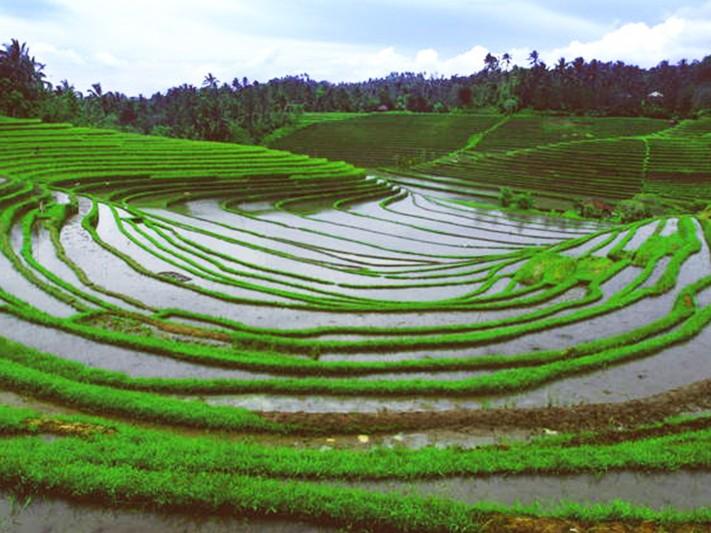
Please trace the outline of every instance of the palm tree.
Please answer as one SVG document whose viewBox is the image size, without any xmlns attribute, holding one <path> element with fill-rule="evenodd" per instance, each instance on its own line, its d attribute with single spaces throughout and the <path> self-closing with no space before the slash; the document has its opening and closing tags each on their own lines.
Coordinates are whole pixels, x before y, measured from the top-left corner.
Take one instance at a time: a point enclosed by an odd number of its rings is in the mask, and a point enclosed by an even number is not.
<svg viewBox="0 0 711 533">
<path fill-rule="evenodd" d="M 506 69 L 508 70 L 512 60 L 512 56 L 507 52 L 502 55 L 502 61 L 505 65 Z"/>
<path fill-rule="evenodd" d="M 205 77 L 202 85 L 204 88 L 208 88 L 213 90 L 217 89 L 219 81 L 218 80 L 212 73 L 208 73 Z"/>
<path fill-rule="evenodd" d="M 43 72 L 45 65 L 38 62 L 31 56 L 27 45 L 13 38 L 10 43 L 4 45 L 4 49 L 0 49 L 0 111 L 13 116 L 28 116 L 34 113 L 46 89 L 49 85 L 45 80 L 45 76 Z"/>
<path fill-rule="evenodd" d="M 68 82 L 68 80 L 64 79 L 54 89 L 55 94 L 59 96 L 66 94 L 72 94 L 76 95 L 76 91 L 75 87 Z"/>
<path fill-rule="evenodd" d="M 495 56 L 488 52 L 484 60 L 485 65 L 485 70 L 492 72 L 498 69 L 499 60 Z"/>
<path fill-rule="evenodd" d="M 539 64 L 539 54 L 536 50 L 532 50 L 534 51 L 531 51 L 528 58 L 530 63 L 534 68 L 538 66 Z"/>
<path fill-rule="evenodd" d="M 25 83 L 36 84 L 44 87 L 44 79 L 46 75 L 42 72 L 46 65 L 37 62 L 33 56 L 30 56 L 28 46 L 24 43 L 20 44 L 18 40 L 12 39 L 10 43 L 4 45 L 4 50 L 0 50 L 0 72 L 9 74 L 14 76 L 17 80 Z"/>
<path fill-rule="evenodd" d="M 101 100 L 103 96 L 103 90 L 101 84 L 102 83 L 94 83 L 96 84 L 92 84 L 91 88 L 88 90 L 88 94 L 89 98 Z"/>
<path fill-rule="evenodd" d="M 563 57 L 561 57 L 558 62 L 556 68 L 557 71 L 561 74 L 565 73 L 567 65 L 566 59 Z"/>
</svg>

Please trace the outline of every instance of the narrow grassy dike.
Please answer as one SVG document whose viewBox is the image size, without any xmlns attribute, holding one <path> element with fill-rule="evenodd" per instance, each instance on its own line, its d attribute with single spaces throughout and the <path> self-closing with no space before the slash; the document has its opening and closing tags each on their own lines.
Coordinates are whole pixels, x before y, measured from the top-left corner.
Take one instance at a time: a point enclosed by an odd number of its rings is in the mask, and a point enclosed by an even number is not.
<svg viewBox="0 0 711 533">
<path fill-rule="evenodd" d="M 627 197 L 647 188 L 670 190 L 669 167 L 702 151 L 705 136 L 686 124 L 671 129 L 665 121 L 609 119 L 561 120 L 534 116 L 432 116 L 392 115 L 319 118 L 274 136 L 273 145 L 377 167 L 407 165 L 408 175 L 372 175 L 347 163 L 259 147 L 178 140 L 0 117 L 0 402 L 0 488 L 19 494 L 54 497 L 84 505 L 260 519 L 278 518 L 357 531 L 531 531 L 610 530 L 708 531 L 711 527 L 711 509 L 699 494 L 711 488 L 711 426 L 707 346 L 711 339 L 711 226 L 705 213 L 664 212 L 630 223 L 547 217 L 461 201 L 501 185 L 574 196 L 595 190 L 608 199 Z M 625 482 L 632 488 L 619 498 L 595 492 L 596 479 L 603 487 Z M 688 151 L 681 146 L 689 131 L 695 135 Z"/>
</svg>

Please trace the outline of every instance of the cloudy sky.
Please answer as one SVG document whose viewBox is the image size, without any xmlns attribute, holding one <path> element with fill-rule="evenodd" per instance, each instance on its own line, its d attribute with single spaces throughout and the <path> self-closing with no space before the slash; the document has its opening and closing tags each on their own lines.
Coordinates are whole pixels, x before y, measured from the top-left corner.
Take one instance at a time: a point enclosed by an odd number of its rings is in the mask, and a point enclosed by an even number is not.
<svg viewBox="0 0 711 533">
<path fill-rule="evenodd" d="M 107 2 L 99 0 L 0 0 L 0 43 L 15 38 L 26 42 L 37 59 L 47 64 L 46 72 L 53 83 L 66 78 L 83 91 L 99 80 L 106 90 L 149 94 L 181 83 L 199 84 L 209 71 L 225 82 L 242 76 L 263 81 L 281 75 L 307 73 L 313 78 L 337 81 L 351 81 L 386 75 L 393 71 L 413 71 L 441 75 L 466 74 L 482 69 L 485 53 L 511 53 L 516 61 L 524 64 L 529 51 L 535 48 L 549 64 L 562 57 L 623 61 L 652 67 L 661 60 L 700 59 L 711 53 L 711 0 L 535 0 L 120 0 Z"/>
</svg>

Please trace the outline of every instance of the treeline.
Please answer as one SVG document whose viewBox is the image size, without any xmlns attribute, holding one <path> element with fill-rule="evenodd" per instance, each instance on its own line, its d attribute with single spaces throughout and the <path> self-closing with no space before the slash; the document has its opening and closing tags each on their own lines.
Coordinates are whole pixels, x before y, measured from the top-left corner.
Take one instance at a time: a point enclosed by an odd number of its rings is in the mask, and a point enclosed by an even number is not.
<svg viewBox="0 0 711 533">
<path fill-rule="evenodd" d="M 0 51 L 0 113 L 12 116 L 38 116 L 42 119 L 186 138 L 247 143 L 257 142 L 274 130 L 293 123 L 301 112 L 354 112 L 396 110 L 418 112 L 441 112 L 489 109 L 510 113 L 525 109 L 588 115 L 686 117 L 711 107 L 711 55 L 700 61 L 681 61 L 674 65 L 664 62 L 649 70 L 623 63 L 561 59 L 553 66 L 546 65 L 535 51 L 530 54 L 528 67 L 512 66 L 510 54 L 499 56 L 488 55 L 482 70 L 469 76 L 433 77 L 412 73 L 394 73 L 386 77 L 355 83 L 334 83 L 313 80 L 307 75 L 281 77 L 265 83 L 236 78 L 225 84 L 208 73 L 201 87 L 182 85 L 148 97 L 127 95 L 113 91 L 105 92 L 100 83 L 94 84 L 85 95 L 65 80 L 56 87 L 46 82 L 42 65 L 32 57 L 26 45 L 13 40 Z"/>
</svg>

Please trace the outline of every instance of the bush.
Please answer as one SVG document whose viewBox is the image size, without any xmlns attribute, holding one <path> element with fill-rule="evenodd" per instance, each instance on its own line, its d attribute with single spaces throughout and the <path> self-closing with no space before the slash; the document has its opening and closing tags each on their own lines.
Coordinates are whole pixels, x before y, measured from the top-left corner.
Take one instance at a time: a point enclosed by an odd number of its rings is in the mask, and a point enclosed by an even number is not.
<svg viewBox="0 0 711 533">
<path fill-rule="evenodd" d="M 514 194 L 511 188 L 507 187 L 501 187 L 499 194 L 499 201 L 503 207 L 509 207 L 512 203 L 514 198 Z"/>
<path fill-rule="evenodd" d="M 641 201 L 632 199 L 633 200 L 624 200 L 619 202 L 616 207 L 615 213 L 623 223 L 633 222 L 651 217 L 651 212 L 648 206 Z"/>
<path fill-rule="evenodd" d="M 604 200 L 596 199 L 590 199 L 582 201 L 576 203 L 577 212 L 583 217 L 588 218 L 597 218 L 599 219 L 608 217 L 613 214 L 613 207 Z"/>
<path fill-rule="evenodd" d="M 515 207 L 521 209 L 532 209 L 534 206 L 534 200 L 531 192 L 526 191 L 516 192 L 508 187 L 501 187 L 499 194 L 499 202 L 504 207 Z"/>
<path fill-rule="evenodd" d="M 515 206 L 521 209 L 532 209 L 534 206 L 534 201 L 531 192 L 522 192 L 515 195 L 513 201 Z"/>
<path fill-rule="evenodd" d="M 150 135 L 157 136 L 168 137 L 172 137 L 172 131 L 169 126 L 161 125 L 156 125 L 150 130 Z"/>
</svg>

